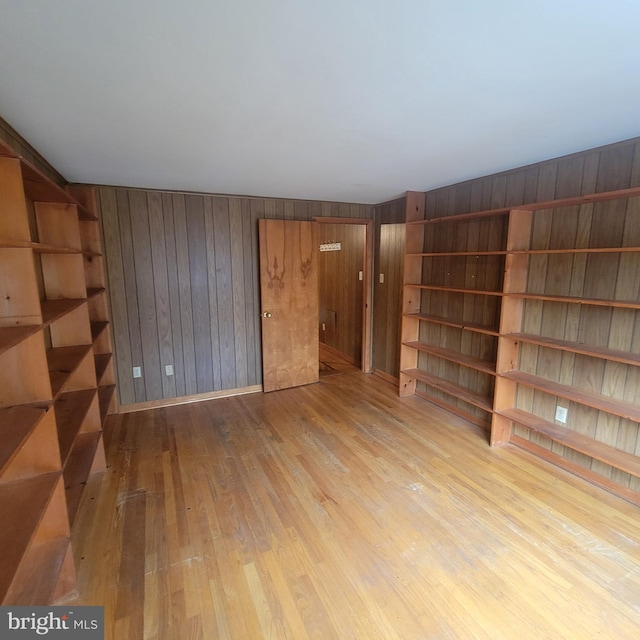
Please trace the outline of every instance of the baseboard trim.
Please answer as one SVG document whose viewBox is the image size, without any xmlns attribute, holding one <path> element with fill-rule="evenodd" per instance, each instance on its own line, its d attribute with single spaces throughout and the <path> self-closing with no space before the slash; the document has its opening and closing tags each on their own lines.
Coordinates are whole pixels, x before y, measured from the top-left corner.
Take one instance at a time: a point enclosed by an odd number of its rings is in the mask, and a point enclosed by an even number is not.
<svg viewBox="0 0 640 640">
<path fill-rule="evenodd" d="M 123 405 L 118 406 L 118 413 L 126 413 L 185 404 L 209 400 L 249 394 L 263 391 L 262 385 L 254 385 L 245 387 L 198 394 L 173 398 Z"/>
<path fill-rule="evenodd" d="M 374 375 L 391 384 L 399 388 L 399 379 L 385 372 L 380 370 L 374 369 L 372 372 Z"/>
</svg>

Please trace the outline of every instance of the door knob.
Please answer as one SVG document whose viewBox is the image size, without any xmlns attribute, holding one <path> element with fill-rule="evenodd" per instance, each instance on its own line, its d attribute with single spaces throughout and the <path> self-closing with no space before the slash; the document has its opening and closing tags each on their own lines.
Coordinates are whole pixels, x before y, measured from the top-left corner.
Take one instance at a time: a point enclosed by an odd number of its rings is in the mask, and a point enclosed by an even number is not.
<svg viewBox="0 0 640 640">
<path fill-rule="evenodd" d="M 263 318 L 271 318 L 271 314 L 272 315 L 270 312 L 266 311 L 267 312 L 263 312 L 262 315 Z"/>
</svg>

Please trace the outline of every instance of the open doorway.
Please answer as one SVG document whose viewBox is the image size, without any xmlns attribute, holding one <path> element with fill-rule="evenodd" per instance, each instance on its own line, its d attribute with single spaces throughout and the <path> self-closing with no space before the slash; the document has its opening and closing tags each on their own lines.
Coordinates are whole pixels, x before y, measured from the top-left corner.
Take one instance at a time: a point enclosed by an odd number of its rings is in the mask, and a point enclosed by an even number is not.
<svg viewBox="0 0 640 640">
<path fill-rule="evenodd" d="M 364 372 L 371 372 L 371 278 L 373 241 L 372 237 L 373 225 L 371 220 L 366 219 L 322 218 L 318 217 L 313 220 L 318 223 L 318 239 L 320 246 L 318 266 L 319 290 L 319 310 L 318 327 L 320 352 L 343 360 L 357 367 Z"/>
</svg>

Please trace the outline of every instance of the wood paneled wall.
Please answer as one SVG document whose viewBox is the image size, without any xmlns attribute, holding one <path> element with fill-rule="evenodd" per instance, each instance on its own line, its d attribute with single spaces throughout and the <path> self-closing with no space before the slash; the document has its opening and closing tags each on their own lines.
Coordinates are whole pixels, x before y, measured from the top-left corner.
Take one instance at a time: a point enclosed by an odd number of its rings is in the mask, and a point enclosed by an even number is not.
<svg viewBox="0 0 640 640">
<path fill-rule="evenodd" d="M 365 224 L 335 224 L 321 223 L 318 229 L 319 244 L 340 243 L 342 248 L 338 251 L 326 251 L 319 254 L 320 341 L 343 355 L 356 366 L 361 366 L 362 350 L 363 308 L 363 281 L 359 280 L 359 272 L 364 272 L 365 246 Z"/>
<path fill-rule="evenodd" d="M 373 316 L 373 371 L 397 380 L 399 376 L 399 363 L 402 287 L 402 274 L 405 234 L 405 212 L 406 200 L 405 197 L 375 206 L 375 238 L 373 287 L 374 285 Z M 384 282 L 380 283 L 380 274 L 383 274 Z"/>
<path fill-rule="evenodd" d="M 257 219 L 266 218 L 309 220 L 315 216 L 372 218 L 373 207 L 366 205 L 189 194 L 109 187 L 98 187 L 103 220 L 120 400 L 125 405 L 259 385 L 262 378 L 259 308 Z M 132 376 L 133 366 L 141 366 L 143 375 L 136 380 Z M 174 376 L 165 376 L 165 366 L 173 365 Z"/>
<path fill-rule="evenodd" d="M 443 216 L 640 186 L 640 138 L 427 192 L 426 197 L 427 216 Z M 530 262 L 528 287 L 530 291 L 549 293 L 563 292 L 578 296 L 637 300 L 640 295 L 640 265 L 637 254 L 598 254 L 587 256 L 533 256 Z M 638 198 L 563 209 L 553 213 L 541 211 L 534 215 L 532 248 L 587 246 L 637 246 L 640 239 L 640 203 Z M 524 331 L 639 353 L 638 331 L 640 314 L 633 310 L 527 301 L 523 321 Z M 521 348 L 519 370 L 635 403 L 639 403 L 638 368 L 530 345 Z M 640 436 L 637 423 L 570 403 L 567 427 L 630 453 L 640 454 Z M 577 464 L 593 469 L 623 485 L 639 490 L 639 480 L 520 427 L 516 433 Z M 553 421 L 556 402 L 544 393 L 521 389 L 517 405 Z M 498 226 L 482 243 L 500 242 L 498 235 L 505 231 Z M 442 332 L 441 346 L 446 347 L 450 332 Z M 440 238 L 441 250 L 449 239 Z M 456 272 L 453 265 L 447 272 Z M 473 299 L 482 302 L 481 295 Z"/>
</svg>

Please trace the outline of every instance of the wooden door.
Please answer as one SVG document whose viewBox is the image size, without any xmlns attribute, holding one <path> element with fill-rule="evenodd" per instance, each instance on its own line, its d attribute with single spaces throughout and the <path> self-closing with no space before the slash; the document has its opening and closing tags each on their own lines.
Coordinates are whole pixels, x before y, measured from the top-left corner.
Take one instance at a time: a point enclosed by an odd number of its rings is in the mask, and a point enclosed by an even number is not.
<svg viewBox="0 0 640 640">
<path fill-rule="evenodd" d="M 263 385 L 265 392 L 317 382 L 319 378 L 318 333 L 318 279 L 316 229 L 315 224 L 310 222 L 260 219 L 259 224 L 262 327 Z"/>
</svg>

